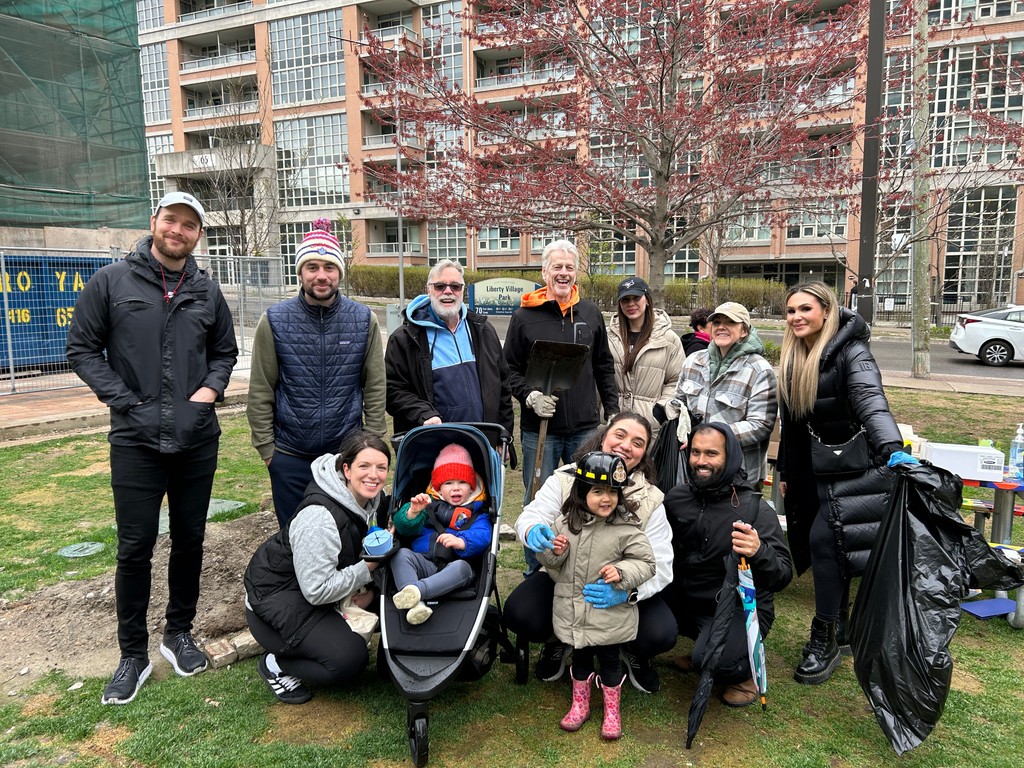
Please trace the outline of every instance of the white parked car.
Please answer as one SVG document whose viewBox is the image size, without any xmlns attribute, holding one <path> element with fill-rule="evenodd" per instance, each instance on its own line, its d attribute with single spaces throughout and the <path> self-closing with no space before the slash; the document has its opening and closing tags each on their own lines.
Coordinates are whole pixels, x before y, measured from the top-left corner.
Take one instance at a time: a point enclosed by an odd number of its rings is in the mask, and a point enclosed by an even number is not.
<svg viewBox="0 0 1024 768">
<path fill-rule="evenodd" d="M 994 366 L 1003 366 L 1013 360 L 1024 361 L 1024 305 L 1010 305 L 1006 307 L 959 315 L 950 337 L 950 347 L 959 352 L 976 355 L 983 364 Z"/>
</svg>

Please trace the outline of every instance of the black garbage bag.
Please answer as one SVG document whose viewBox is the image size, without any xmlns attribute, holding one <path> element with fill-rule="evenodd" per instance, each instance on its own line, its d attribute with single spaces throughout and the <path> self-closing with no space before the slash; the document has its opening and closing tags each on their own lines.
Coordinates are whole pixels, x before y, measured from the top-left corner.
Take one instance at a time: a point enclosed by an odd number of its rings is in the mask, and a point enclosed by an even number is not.
<svg viewBox="0 0 1024 768">
<path fill-rule="evenodd" d="M 675 417 L 662 423 L 658 436 L 650 453 L 650 457 L 655 466 L 657 487 L 667 494 L 677 483 L 677 476 L 680 457 L 677 433 L 679 418 Z"/>
<path fill-rule="evenodd" d="M 1024 583 L 1024 569 L 988 547 L 979 533 L 960 516 L 962 481 L 946 470 L 924 463 L 898 466 L 887 516 L 882 522 L 859 589 L 850 620 L 855 673 L 880 726 L 898 755 L 916 747 L 929 735 L 942 714 L 952 675 L 952 659 L 948 647 L 961 619 L 960 601 L 966 597 L 971 585 L 1009 590 Z"/>
</svg>

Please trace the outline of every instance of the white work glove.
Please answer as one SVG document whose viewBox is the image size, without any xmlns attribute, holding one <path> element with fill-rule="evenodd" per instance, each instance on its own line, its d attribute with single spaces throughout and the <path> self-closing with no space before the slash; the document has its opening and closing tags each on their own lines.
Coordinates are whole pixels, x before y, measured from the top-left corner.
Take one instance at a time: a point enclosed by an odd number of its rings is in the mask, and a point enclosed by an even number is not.
<svg viewBox="0 0 1024 768">
<path fill-rule="evenodd" d="M 552 418 L 555 414 L 558 398 L 552 395 L 544 395 L 540 390 L 535 390 L 530 393 L 526 399 L 526 405 L 532 410 L 541 418 L 546 419 Z"/>
<path fill-rule="evenodd" d="M 680 451 L 687 446 L 689 434 L 691 430 L 691 423 L 689 411 L 684 407 L 680 410 L 676 436 L 680 446 Z"/>
</svg>

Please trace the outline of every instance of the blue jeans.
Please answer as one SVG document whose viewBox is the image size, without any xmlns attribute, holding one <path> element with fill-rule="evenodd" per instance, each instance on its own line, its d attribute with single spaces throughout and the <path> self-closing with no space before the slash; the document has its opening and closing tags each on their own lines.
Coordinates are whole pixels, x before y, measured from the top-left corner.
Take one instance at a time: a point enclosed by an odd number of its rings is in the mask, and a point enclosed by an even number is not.
<svg viewBox="0 0 1024 768">
<path fill-rule="evenodd" d="M 546 435 L 538 482 L 541 486 L 552 474 L 559 467 L 572 462 L 572 457 L 590 435 L 590 430 L 568 435 Z M 521 438 L 524 485 L 527 497 L 531 496 L 535 458 L 537 454 L 539 433 L 535 432 L 521 431 Z M 524 547 L 524 554 L 526 561 L 526 570 L 524 575 L 528 576 L 538 570 L 540 566 L 534 552 Z"/>
<path fill-rule="evenodd" d="M 317 457 L 303 457 L 275 451 L 268 467 L 271 483 L 275 514 L 282 529 L 290 521 L 304 496 L 306 488 L 313 479 L 311 461 Z"/>
<path fill-rule="evenodd" d="M 420 592 L 422 601 L 432 600 L 468 586 L 473 582 L 474 575 L 470 563 L 462 559 L 455 560 L 440 568 L 425 555 L 403 548 L 394 554 L 389 565 L 397 591 L 409 585 L 416 585 Z"/>
</svg>

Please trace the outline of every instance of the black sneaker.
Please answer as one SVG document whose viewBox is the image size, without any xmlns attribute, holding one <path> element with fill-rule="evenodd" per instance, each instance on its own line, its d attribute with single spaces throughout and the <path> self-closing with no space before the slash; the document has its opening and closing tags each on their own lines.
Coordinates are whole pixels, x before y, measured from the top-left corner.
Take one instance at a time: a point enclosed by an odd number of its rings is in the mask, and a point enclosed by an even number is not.
<svg viewBox="0 0 1024 768">
<path fill-rule="evenodd" d="M 288 704 L 302 704 L 312 699 L 312 694 L 299 678 L 282 673 L 272 673 L 266 663 L 267 653 L 258 658 L 257 670 L 278 700 Z"/>
<path fill-rule="evenodd" d="M 660 680 L 658 674 L 652 665 L 650 659 L 641 658 L 633 654 L 627 647 L 623 647 L 620 655 L 625 665 L 628 676 L 633 687 L 644 693 L 654 693 L 660 690 Z"/>
<path fill-rule="evenodd" d="M 208 661 L 203 651 L 200 650 L 189 632 L 184 632 L 176 635 L 170 635 L 165 633 L 160 648 L 160 652 L 172 665 L 176 673 L 181 676 L 190 676 L 204 671 L 208 665 Z"/>
<path fill-rule="evenodd" d="M 569 660 L 569 646 L 557 641 L 544 643 L 542 651 L 535 667 L 535 675 L 537 679 L 546 682 L 558 681 L 562 676 Z"/>
<path fill-rule="evenodd" d="M 102 704 L 124 705 L 132 701 L 152 671 L 152 666 L 148 659 L 141 659 L 126 657 L 121 659 L 111 681 L 105 686 L 101 699 Z"/>
</svg>

